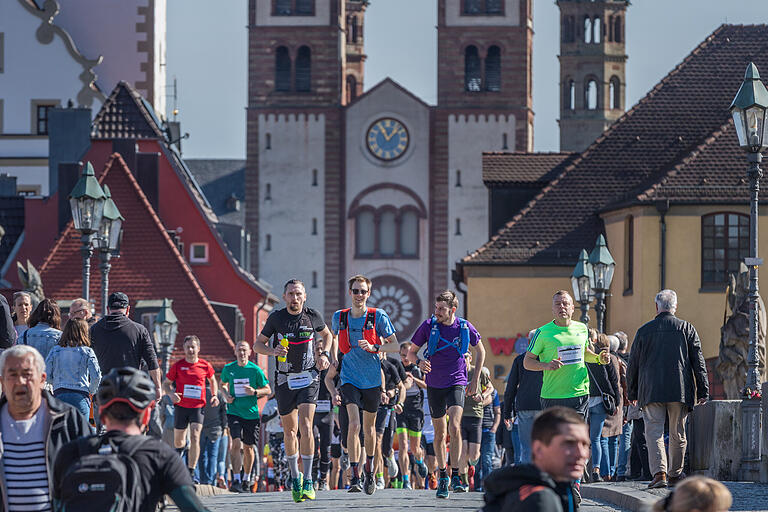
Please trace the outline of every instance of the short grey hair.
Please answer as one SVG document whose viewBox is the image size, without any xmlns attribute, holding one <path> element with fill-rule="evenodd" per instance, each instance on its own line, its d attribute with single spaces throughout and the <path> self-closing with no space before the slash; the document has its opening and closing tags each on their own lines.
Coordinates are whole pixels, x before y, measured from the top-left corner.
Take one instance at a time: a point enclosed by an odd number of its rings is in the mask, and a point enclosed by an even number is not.
<svg viewBox="0 0 768 512">
<path fill-rule="evenodd" d="M 46 369 L 45 361 L 40 352 L 33 347 L 28 345 L 15 345 L 10 348 L 4 350 L 0 356 L 0 375 L 1 377 L 4 373 L 6 362 L 8 357 L 24 358 L 31 354 L 33 357 L 34 363 L 38 371 L 41 375 L 45 373 Z"/>
<path fill-rule="evenodd" d="M 628 335 L 622 331 L 617 332 L 612 335 L 618 339 L 619 343 L 618 351 L 623 352 L 627 350 L 628 344 Z"/>
<path fill-rule="evenodd" d="M 675 291 L 670 289 L 664 289 L 657 294 L 655 298 L 655 302 L 658 308 L 659 312 L 666 312 L 675 313 L 677 306 L 677 295 Z"/>
<path fill-rule="evenodd" d="M 610 335 L 608 336 L 609 342 L 609 348 L 610 352 L 614 353 L 618 352 L 620 345 L 620 343 L 619 338 L 614 335 Z"/>
</svg>

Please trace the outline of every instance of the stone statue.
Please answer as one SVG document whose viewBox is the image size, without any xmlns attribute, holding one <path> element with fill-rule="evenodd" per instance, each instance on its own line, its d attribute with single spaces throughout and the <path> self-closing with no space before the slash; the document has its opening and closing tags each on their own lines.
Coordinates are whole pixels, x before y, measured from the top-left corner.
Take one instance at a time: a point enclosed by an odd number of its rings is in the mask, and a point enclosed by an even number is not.
<svg viewBox="0 0 768 512">
<path fill-rule="evenodd" d="M 26 263 L 26 268 L 19 262 L 17 260 L 17 268 L 20 281 L 22 284 L 24 291 L 30 293 L 32 301 L 32 308 L 34 309 L 40 301 L 45 298 L 41 278 L 36 268 L 35 268 L 28 259 Z"/>
<path fill-rule="evenodd" d="M 718 359 L 715 364 L 715 373 L 723 383 L 727 399 L 742 399 L 742 391 L 746 385 L 747 361 L 749 346 L 749 274 L 746 265 L 742 263 L 738 274 L 730 274 L 727 296 L 728 306 L 731 312 L 721 329 L 721 340 Z M 758 367 L 761 377 L 761 381 L 765 381 L 766 336 L 767 324 L 765 305 L 761 297 L 758 297 L 758 335 L 757 339 Z"/>
</svg>

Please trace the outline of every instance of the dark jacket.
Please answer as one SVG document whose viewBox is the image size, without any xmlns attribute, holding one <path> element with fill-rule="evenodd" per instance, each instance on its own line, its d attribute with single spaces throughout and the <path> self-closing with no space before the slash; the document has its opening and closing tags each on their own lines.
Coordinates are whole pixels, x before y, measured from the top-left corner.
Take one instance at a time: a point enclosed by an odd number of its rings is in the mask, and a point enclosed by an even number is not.
<svg viewBox="0 0 768 512">
<path fill-rule="evenodd" d="M 54 460 L 59 448 L 65 444 L 80 437 L 91 435 L 90 427 L 84 416 L 72 406 L 57 399 L 43 389 L 41 408 L 47 405 L 48 411 L 47 420 L 45 424 L 46 440 L 46 460 L 49 489 L 53 490 L 52 472 Z M 0 511 L 8 510 L 5 475 L 2 456 L 3 452 L 2 433 L 0 431 L 0 494 L 2 494 L 2 501 L 0 505 Z M 8 401 L 4 394 L 0 400 L 0 410 Z"/>
<path fill-rule="evenodd" d="M 122 313 L 104 316 L 90 328 L 92 347 L 95 352 L 103 375 L 107 374 L 113 368 L 129 366 L 138 369 L 153 370 L 159 367 L 155 350 L 148 331 L 144 326 L 131 320 Z M 141 367 L 142 360 L 147 366 Z"/>
<path fill-rule="evenodd" d="M 0 294 L 0 349 L 10 348 L 16 342 L 16 331 L 15 331 L 9 304 L 4 296 Z"/>
<path fill-rule="evenodd" d="M 504 405 L 502 419 L 508 419 L 515 415 L 517 411 L 530 410 L 541 410 L 541 404 L 540 397 L 543 378 L 543 372 L 526 370 L 523 366 L 524 355 L 518 355 L 513 362 L 507 381 L 503 399 Z"/>
<path fill-rule="evenodd" d="M 599 365 L 596 363 L 585 363 L 589 370 L 590 380 L 590 397 L 600 397 L 602 392 L 610 394 L 618 405 L 620 396 L 619 378 L 612 364 L 604 365 Z"/>
<path fill-rule="evenodd" d="M 689 322 L 679 319 L 669 312 L 661 312 L 656 318 L 642 326 L 637 332 L 632 347 L 627 374 L 628 396 L 629 400 L 638 400 L 638 405 L 642 407 L 649 403 L 682 402 L 692 409 L 697 397 L 700 400 L 709 396 L 707 373 L 699 338 L 695 329 Z"/>
<path fill-rule="evenodd" d="M 525 464 L 516 466 L 507 466 L 494 470 L 484 481 L 485 492 L 484 499 L 486 504 L 483 508 L 482 512 L 522 512 L 526 511 L 537 512 L 569 512 L 574 511 L 576 506 L 570 483 L 555 483 L 550 476 L 533 465 Z"/>
</svg>

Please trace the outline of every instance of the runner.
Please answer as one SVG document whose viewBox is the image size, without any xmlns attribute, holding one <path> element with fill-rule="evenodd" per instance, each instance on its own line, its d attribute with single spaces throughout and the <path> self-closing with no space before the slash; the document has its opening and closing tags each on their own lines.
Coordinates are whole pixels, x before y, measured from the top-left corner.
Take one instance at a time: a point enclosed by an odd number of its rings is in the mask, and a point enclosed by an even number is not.
<svg viewBox="0 0 768 512">
<path fill-rule="evenodd" d="M 334 423 L 331 401 L 331 396 L 325 384 L 324 378 L 328 370 L 324 370 L 320 376 L 320 386 L 314 420 L 314 428 L 318 432 L 320 458 L 317 490 L 329 490 L 328 475 L 330 465 L 331 449 L 331 441 Z"/>
<path fill-rule="evenodd" d="M 388 479 L 399 488 L 403 487 L 406 481 L 396 481 L 399 471 L 397 462 L 394 458 L 393 443 L 395 435 L 396 423 L 395 416 L 402 412 L 402 403 L 405 393 L 403 382 L 405 378 L 405 371 L 400 362 L 396 360 L 385 358 L 380 353 L 382 370 L 384 378 L 387 400 L 379 406 L 376 419 L 376 429 L 377 439 L 375 460 L 376 476 L 376 489 L 384 489 L 386 484 L 384 480 L 383 470 L 385 463 L 388 471 Z"/>
<path fill-rule="evenodd" d="M 342 398 L 348 413 L 349 421 L 347 444 L 353 475 L 349 492 L 360 492 L 361 488 L 358 464 L 361 456 L 359 436 L 360 427 L 359 410 L 363 411 L 364 446 L 366 455 L 364 489 L 367 494 L 374 494 L 376 487 L 373 471 L 373 462 L 376 440 L 375 420 L 378 407 L 386 395 L 378 353 L 395 351 L 399 348 L 392 323 L 384 310 L 366 307 L 371 288 L 371 280 L 361 275 L 356 275 L 348 280 L 349 294 L 354 306 L 334 313 L 332 323 L 333 332 L 343 357 L 340 362 L 340 396 L 332 381 L 335 371 L 329 371 L 326 377 L 326 384 L 337 405 L 341 405 Z M 387 342 L 381 345 L 381 338 Z"/>
<path fill-rule="evenodd" d="M 422 437 L 421 448 L 424 455 L 428 473 L 428 479 L 425 483 L 424 488 L 433 490 L 437 489 L 437 462 L 434 450 L 434 429 L 428 402 L 426 398 L 427 393 L 426 388 L 422 390 L 422 395 L 424 422 L 424 426 L 422 430 Z"/>
<path fill-rule="evenodd" d="M 474 348 L 476 364 L 481 368 L 485 359 L 485 353 L 479 333 L 470 322 L 455 315 L 458 305 L 458 298 L 453 291 L 445 291 L 436 297 L 434 316 L 421 324 L 414 334 L 407 356 L 411 363 L 418 362 L 417 353 L 420 347 L 427 344 L 426 359 L 419 362 L 419 367 L 426 375 L 428 399 L 435 432 L 435 443 L 434 449 L 440 473 L 436 495 L 439 498 L 449 498 L 449 482 L 446 464 L 446 423 L 444 417 L 448 415 L 448 433 L 450 437 L 450 457 L 452 469 L 451 488 L 456 492 L 467 492 L 459 476 L 462 442 L 460 424 L 465 395 L 476 397 L 478 392 L 480 372 L 475 372 L 472 381 L 468 383 L 466 364 L 464 356 L 470 346 Z"/>
<path fill-rule="evenodd" d="M 421 447 L 422 431 L 424 427 L 424 410 L 423 389 L 427 389 L 423 373 L 416 365 L 409 362 L 407 356 L 411 343 L 406 341 L 400 345 L 400 356 L 406 375 L 404 383 L 405 391 L 402 413 L 396 416 L 396 429 L 398 440 L 400 470 L 403 475 L 405 488 L 405 477 L 410 475 L 410 462 L 409 449 L 419 475 L 423 479 L 427 477 L 427 467 L 424 462 L 424 454 Z M 424 482 L 424 488 L 428 487 Z"/>
<path fill-rule="evenodd" d="M 231 456 L 233 476 L 232 492 L 251 492 L 254 482 L 249 480 L 255 457 L 255 449 L 259 443 L 260 421 L 258 406 L 258 398 L 272 394 L 269 383 L 263 371 L 249 359 L 252 352 L 248 341 L 239 341 L 235 347 L 236 361 L 225 365 L 221 373 L 224 400 L 229 404 L 227 408 L 227 421 L 232 439 Z M 241 467 L 243 471 L 243 479 L 241 484 Z"/>
<path fill-rule="evenodd" d="M 291 279 L 285 284 L 283 298 L 287 307 L 271 313 L 253 346 L 255 352 L 277 357 L 275 395 L 285 435 L 285 449 L 292 479 L 292 496 L 295 502 L 301 502 L 307 499 L 315 499 L 314 485 L 311 478 L 315 450 L 313 431 L 313 421 L 319 389 L 319 373 L 329 367 L 331 356 L 328 350 L 331 346 L 332 336 L 319 312 L 305 306 L 307 296 L 304 283 L 297 279 Z M 303 473 L 299 471 L 298 460 L 301 451 Z M 316 342 L 316 333 L 320 334 L 322 341 Z M 301 444 L 299 445 L 298 432 L 300 428 Z M 272 346 L 267 345 L 272 338 Z"/>
<path fill-rule="evenodd" d="M 484 406 L 486 401 L 490 402 L 494 390 L 488 368 L 482 366 L 479 384 L 479 392 L 476 398 L 468 395 L 465 400 L 461 422 L 462 448 L 462 454 L 459 466 L 462 483 L 466 488 L 470 488 L 470 481 L 473 477 L 475 468 L 480 457 L 480 451 L 482 439 L 482 423 Z M 470 353 L 465 353 L 469 381 L 473 379 L 474 373 L 479 369 L 471 365 L 472 357 Z"/>
<path fill-rule="evenodd" d="M 219 403 L 217 392 L 217 386 L 213 367 L 206 361 L 199 358 L 200 344 L 199 338 L 193 334 L 185 338 L 183 345 L 185 357 L 172 365 L 168 372 L 163 387 L 175 405 L 174 410 L 174 446 L 179 455 L 183 454 L 185 448 L 187 428 L 189 427 L 190 444 L 187 454 L 187 464 L 191 475 L 194 479 L 194 471 L 200 451 L 200 437 L 203 421 L 203 408 L 206 402 L 205 388 L 207 379 L 211 392 L 211 403 L 214 407 Z"/>
</svg>

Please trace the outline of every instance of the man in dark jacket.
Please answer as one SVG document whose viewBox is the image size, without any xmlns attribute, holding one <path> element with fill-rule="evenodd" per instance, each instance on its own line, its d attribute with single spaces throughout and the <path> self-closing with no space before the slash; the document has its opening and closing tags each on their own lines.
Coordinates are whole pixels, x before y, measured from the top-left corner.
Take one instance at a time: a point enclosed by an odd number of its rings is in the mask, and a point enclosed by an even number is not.
<svg viewBox="0 0 768 512">
<path fill-rule="evenodd" d="M 16 334 L 9 304 L 4 296 L 0 294 L 0 349 L 10 348 L 16 342 Z"/>
<path fill-rule="evenodd" d="M 114 368 L 129 367 L 147 370 L 156 387 L 157 398 L 161 397 L 161 389 L 162 377 L 154 347 L 149 333 L 144 326 L 129 319 L 128 316 L 130 309 L 128 296 L 121 292 L 115 292 L 109 295 L 108 304 L 108 315 L 97 322 L 90 329 L 92 346 L 104 376 Z M 144 362 L 147 367 L 141 367 Z"/>
<path fill-rule="evenodd" d="M 483 512 L 535 511 L 540 512 L 571 512 L 576 510 L 576 502 L 571 483 L 582 476 L 589 453 L 589 439 L 587 426 L 581 415 L 571 408 L 561 407 L 552 407 L 541 413 L 536 419 L 533 426 L 532 441 L 533 463 L 501 468 L 494 471 L 485 480 L 485 506 Z"/>
<path fill-rule="evenodd" d="M 685 476 L 682 471 L 687 442 L 685 430 L 685 421 L 697 398 L 700 405 L 708 399 L 708 386 L 707 373 L 698 334 L 691 324 L 676 317 L 677 297 L 675 291 L 666 289 L 659 292 L 655 299 L 657 311 L 656 318 L 642 326 L 637 332 L 633 343 L 627 372 L 628 398 L 632 401 L 638 401 L 643 413 L 650 468 L 654 476 L 649 488 L 665 487 L 669 484 L 674 484 Z M 667 417 L 669 421 L 669 467 L 667 463 L 664 440 L 664 428 Z"/>
<path fill-rule="evenodd" d="M 518 431 L 520 447 L 519 461 L 524 464 L 531 463 L 531 431 L 535 416 L 541 409 L 541 402 L 540 397 L 543 378 L 543 372 L 526 370 L 523 366 L 524 356 L 517 356 L 514 360 L 508 377 L 504 394 L 504 403 L 503 416 L 506 426 L 511 430 L 515 415 L 518 420 Z"/>
</svg>

